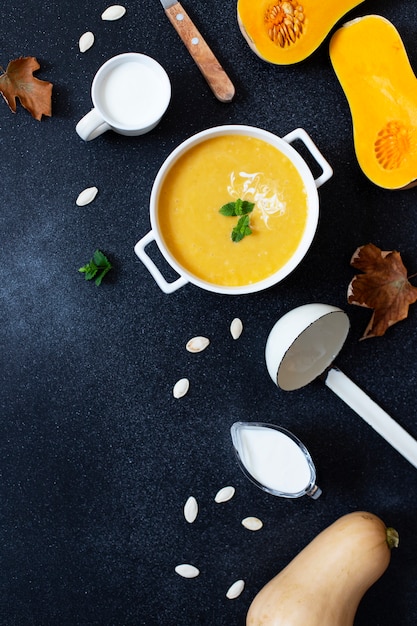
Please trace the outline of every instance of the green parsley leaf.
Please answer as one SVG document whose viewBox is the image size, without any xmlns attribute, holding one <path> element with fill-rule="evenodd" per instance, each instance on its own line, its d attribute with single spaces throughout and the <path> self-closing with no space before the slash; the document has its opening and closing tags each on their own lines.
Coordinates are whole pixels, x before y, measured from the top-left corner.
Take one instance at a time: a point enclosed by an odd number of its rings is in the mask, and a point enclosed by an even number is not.
<svg viewBox="0 0 417 626">
<path fill-rule="evenodd" d="M 98 287 L 100 285 L 105 275 L 112 269 L 112 265 L 107 258 L 101 251 L 97 249 L 94 253 L 92 259 L 82 267 L 78 271 L 85 274 L 85 280 L 91 280 L 95 277 L 95 283 Z"/>
<path fill-rule="evenodd" d="M 237 242 L 241 241 L 246 236 L 251 234 L 249 213 L 251 213 L 255 205 L 254 203 L 238 198 L 235 202 L 230 202 L 222 206 L 219 211 L 223 216 L 241 216 L 236 225 L 233 229 L 231 235 L 232 241 Z"/>
<path fill-rule="evenodd" d="M 242 240 L 246 236 L 247 236 L 253 233 L 249 225 L 250 221 L 249 215 L 243 215 L 238 221 L 236 226 L 232 229 L 231 237 L 233 242 L 238 242 Z"/>
</svg>

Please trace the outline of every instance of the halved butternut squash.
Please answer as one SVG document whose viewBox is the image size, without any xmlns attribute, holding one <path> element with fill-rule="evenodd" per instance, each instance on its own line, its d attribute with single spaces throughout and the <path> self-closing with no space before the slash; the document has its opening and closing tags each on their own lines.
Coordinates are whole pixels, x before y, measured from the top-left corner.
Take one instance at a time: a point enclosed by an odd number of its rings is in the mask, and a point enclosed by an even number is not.
<svg viewBox="0 0 417 626">
<path fill-rule="evenodd" d="M 259 56 L 270 63 L 286 65 L 296 63 L 305 59 L 316 50 L 339 19 L 364 0 L 237 0 L 237 17 L 241 32 L 254 52 Z"/>
<path fill-rule="evenodd" d="M 376 185 L 391 190 L 406 188 L 417 184 L 417 79 L 412 69 L 402 40 L 394 25 L 382 16 L 369 15 L 348 22 L 335 32 L 330 42 L 330 59 L 348 102 L 352 119 L 354 144 L 357 160 L 364 174 Z"/>
</svg>

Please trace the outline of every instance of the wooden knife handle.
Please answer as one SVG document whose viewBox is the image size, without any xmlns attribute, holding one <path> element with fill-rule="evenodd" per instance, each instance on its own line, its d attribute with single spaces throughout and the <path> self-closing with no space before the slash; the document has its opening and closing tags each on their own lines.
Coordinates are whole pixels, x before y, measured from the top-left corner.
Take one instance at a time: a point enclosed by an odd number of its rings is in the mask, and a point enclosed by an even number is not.
<svg viewBox="0 0 417 626">
<path fill-rule="evenodd" d="M 235 89 L 231 81 L 215 56 L 192 21 L 178 1 L 177 3 L 165 10 L 166 14 L 196 63 L 216 97 L 223 102 L 230 102 L 235 94 Z"/>
</svg>

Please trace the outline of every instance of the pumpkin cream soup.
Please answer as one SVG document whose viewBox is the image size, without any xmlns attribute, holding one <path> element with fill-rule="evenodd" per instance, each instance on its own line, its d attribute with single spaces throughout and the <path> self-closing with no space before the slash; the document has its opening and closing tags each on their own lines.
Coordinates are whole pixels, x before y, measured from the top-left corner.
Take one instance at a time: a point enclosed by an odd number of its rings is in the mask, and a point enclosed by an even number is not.
<svg viewBox="0 0 417 626">
<path fill-rule="evenodd" d="M 283 267 L 294 254 L 304 233 L 308 214 L 307 193 L 301 176 L 287 156 L 265 141 L 244 135 L 225 135 L 207 139 L 191 148 L 174 163 L 163 181 L 158 202 L 158 222 L 165 245 L 177 262 L 189 272 L 206 282 L 223 286 L 243 286 L 266 279 Z M 222 206 L 239 199 L 255 204 L 249 216 L 249 225 L 252 233 L 236 243 L 230 235 L 240 217 L 222 215 L 219 211 Z"/>
</svg>

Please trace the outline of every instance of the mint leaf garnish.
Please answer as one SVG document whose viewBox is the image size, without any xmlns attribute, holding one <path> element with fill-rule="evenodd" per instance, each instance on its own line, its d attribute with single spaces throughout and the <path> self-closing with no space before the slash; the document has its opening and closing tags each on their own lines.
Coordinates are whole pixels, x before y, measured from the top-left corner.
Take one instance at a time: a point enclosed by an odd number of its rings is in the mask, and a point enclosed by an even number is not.
<svg viewBox="0 0 417 626">
<path fill-rule="evenodd" d="M 234 202 L 229 202 L 221 207 L 219 211 L 222 215 L 227 216 L 233 216 L 237 215 L 236 210 L 236 203 Z"/>
<path fill-rule="evenodd" d="M 251 213 L 255 205 L 254 203 L 239 199 L 234 202 L 230 202 L 222 206 L 219 211 L 223 216 L 241 216 L 236 225 L 232 230 L 231 237 L 233 242 L 239 242 L 246 236 L 251 234 L 249 213 Z"/>
<path fill-rule="evenodd" d="M 236 215 L 245 215 L 251 213 L 255 205 L 254 203 L 247 201 L 243 201 L 239 199 L 236 202 Z"/>
<path fill-rule="evenodd" d="M 238 242 L 242 240 L 246 236 L 247 236 L 253 233 L 249 225 L 250 221 L 249 215 L 243 215 L 238 221 L 236 226 L 232 229 L 231 237 L 233 242 Z"/>
<path fill-rule="evenodd" d="M 97 249 L 94 253 L 92 259 L 82 267 L 78 271 L 85 274 L 85 280 L 92 280 L 94 277 L 96 286 L 100 285 L 105 275 L 112 269 L 112 265 L 107 258 L 101 251 Z"/>
<path fill-rule="evenodd" d="M 222 206 L 219 211 L 222 215 L 227 216 L 237 216 L 249 214 L 253 209 L 255 205 L 251 202 L 247 201 L 243 201 L 240 199 L 238 199 L 234 202 L 230 202 Z"/>
</svg>

